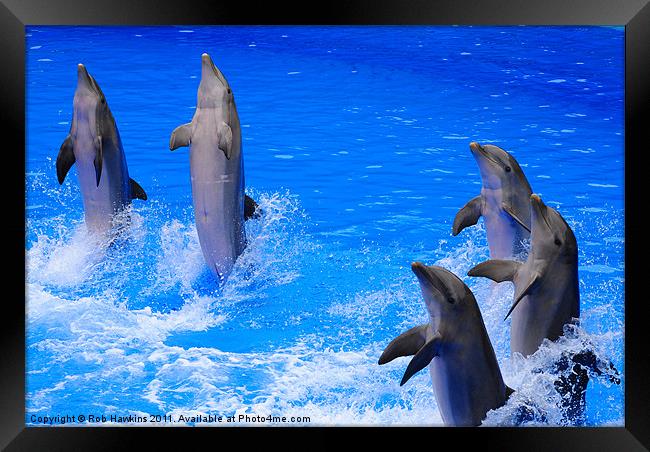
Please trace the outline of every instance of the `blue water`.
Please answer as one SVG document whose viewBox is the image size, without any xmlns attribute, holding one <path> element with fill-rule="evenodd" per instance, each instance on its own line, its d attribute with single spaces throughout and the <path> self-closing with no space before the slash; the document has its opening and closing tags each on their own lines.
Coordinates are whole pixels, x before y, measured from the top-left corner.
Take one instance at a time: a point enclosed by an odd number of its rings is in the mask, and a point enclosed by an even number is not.
<svg viewBox="0 0 650 452">
<path fill-rule="evenodd" d="M 551 425 L 562 424 L 549 369 L 563 351 L 579 350 L 585 343 L 620 370 L 621 385 L 610 384 L 606 378 L 591 378 L 587 400 L 587 425 L 624 425 L 624 31 L 619 27 L 53 27 L 27 26 L 27 138 L 26 210 L 27 424 L 41 425 L 33 416 L 78 415 L 184 415 L 188 414 L 310 416 L 306 425 L 441 424 L 428 372 L 419 372 L 402 388 L 398 384 L 409 360 L 403 358 L 381 367 L 376 360 L 391 339 L 428 318 L 410 262 L 442 265 L 458 274 L 475 293 L 507 384 L 517 391 L 507 405 L 488 414 L 485 425 L 510 425 L 517 405 L 526 402 L 544 410 Z M 480 191 L 480 175 L 468 147 L 470 140 L 499 145 L 517 157 L 535 192 L 567 219 L 578 239 L 582 324 L 556 343 L 547 343 L 532 357 L 509 356 L 509 321 L 502 321 L 512 301 L 512 286 L 464 276 L 469 268 L 489 258 L 483 222 L 453 238 L 451 228 L 455 212 Z M 247 222 L 248 246 L 227 283 L 220 289 L 203 262 L 194 225 L 187 149 L 167 150 L 171 131 L 194 115 L 202 52 L 208 52 L 232 85 L 242 124 L 247 190 L 263 207 L 263 218 Z M 70 128 L 77 63 L 83 63 L 101 86 L 121 133 L 131 176 L 147 191 L 149 201 L 134 200 L 129 234 L 117 247 L 95 242 L 86 232 L 75 167 L 59 187 L 55 167 L 57 152 Z"/>
</svg>

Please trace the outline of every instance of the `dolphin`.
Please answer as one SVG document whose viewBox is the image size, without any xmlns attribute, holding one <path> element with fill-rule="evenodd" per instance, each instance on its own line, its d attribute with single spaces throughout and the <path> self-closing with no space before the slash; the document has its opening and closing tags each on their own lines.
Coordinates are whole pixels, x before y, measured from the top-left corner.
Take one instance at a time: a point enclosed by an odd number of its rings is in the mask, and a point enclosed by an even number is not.
<svg viewBox="0 0 650 452">
<path fill-rule="evenodd" d="M 400 385 L 404 384 L 414 374 L 428 365 L 436 399 L 444 424 L 448 426 L 479 426 L 489 410 L 503 406 L 513 391 L 505 384 L 476 300 L 472 292 L 456 275 L 439 266 L 426 266 L 416 261 L 411 268 L 418 279 L 429 317 L 428 323 L 412 328 L 391 341 L 378 360 L 380 365 L 391 361 L 397 357 L 415 355 L 408 365 Z"/>
<path fill-rule="evenodd" d="M 208 54 L 204 53 L 201 58 L 202 64 L 201 80 L 198 89 L 196 109 L 192 121 L 176 128 L 171 135 L 169 148 L 173 151 L 182 146 L 190 146 L 190 170 L 193 204 L 198 237 L 204 258 L 209 268 L 220 281 L 225 281 L 238 257 L 243 251 L 247 243 L 244 223 L 245 219 L 255 216 L 257 204 L 244 193 L 245 182 L 240 121 L 231 87 L 222 73 L 214 64 Z"/>
<path fill-rule="evenodd" d="M 61 185 L 72 165 L 76 163 L 79 183 L 83 199 L 85 222 L 91 232 L 107 233 L 113 226 L 114 216 L 130 204 L 133 198 L 147 200 L 147 195 L 140 185 L 129 177 L 126 159 L 119 133 L 113 116 L 102 91 L 96 81 L 88 72 L 84 64 L 78 64 L 77 73 L 77 85 L 73 102 L 73 116 L 69 133 L 60 148 L 56 162 L 57 180 Z"/>
<path fill-rule="evenodd" d="M 468 272 L 468 276 L 484 276 L 497 282 L 510 281 L 515 285 L 514 303 L 505 318 L 512 313 L 511 332 L 511 351 L 520 353 L 524 356 L 529 356 L 536 351 L 544 339 L 555 340 L 563 335 L 564 326 L 580 316 L 580 305 L 578 267 L 578 248 L 574 233 L 562 216 L 554 209 L 545 205 L 538 195 L 532 194 L 530 198 L 531 234 L 531 247 L 527 260 L 523 263 L 512 260 L 500 259 L 492 259 L 479 264 Z"/>
<path fill-rule="evenodd" d="M 491 259 L 501 259 L 516 256 L 524 250 L 522 240 L 529 238 L 530 228 L 529 199 L 532 193 L 531 187 L 517 161 L 509 153 L 494 145 L 481 145 L 476 142 L 471 142 L 470 149 L 479 167 L 482 180 L 481 194 L 468 202 L 456 215 L 451 232 L 455 236 L 466 227 L 476 224 L 482 215 L 484 219 Z"/>
</svg>

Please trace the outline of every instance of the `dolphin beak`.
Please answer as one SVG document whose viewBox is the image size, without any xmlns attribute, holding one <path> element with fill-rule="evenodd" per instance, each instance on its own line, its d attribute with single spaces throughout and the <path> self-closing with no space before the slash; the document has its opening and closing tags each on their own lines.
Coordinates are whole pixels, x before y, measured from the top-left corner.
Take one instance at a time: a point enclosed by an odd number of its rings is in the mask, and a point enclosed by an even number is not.
<svg viewBox="0 0 650 452">
<path fill-rule="evenodd" d="M 484 150 L 482 146 L 477 142 L 471 142 L 469 146 L 472 153 L 484 153 Z"/>
<path fill-rule="evenodd" d="M 445 286 L 441 279 L 436 273 L 435 269 L 427 266 L 420 262 L 414 262 L 411 264 L 411 268 L 421 284 L 434 289 L 438 291 L 438 292 L 442 292 L 441 288 Z"/>
<path fill-rule="evenodd" d="M 201 57 L 202 61 L 202 79 L 207 80 L 207 77 L 214 75 L 222 83 L 225 88 L 229 88 L 229 85 L 225 78 L 221 72 L 214 64 L 211 58 L 208 53 L 203 53 Z"/>
<path fill-rule="evenodd" d="M 78 78 L 77 89 L 81 88 L 85 88 L 93 92 L 97 91 L 96 90 L 92 78 L 83 64 L 78 64 Z"/>
<path fill-rule="evenodd" d="M 530 199 L 532 204 L 536 206 L 541 206 L 542 202 L 540 197 L 536 194 L 531 194 L 531 195 Z"/>
<path fill-rule="evenodd" d="M 500 166 L 498 162 L 494 158 L 491 154 L 489 154 L 487 150 L 477 142 L 471 142 L 469 146 L 470 146 L 470 150 L 473 156 L 479 165 L 480 167 L 481 162 L 484 161 L 490 162 L 490 163 L 495 165 Z"/>
<path fill-rule="evenodd" d="M 435 266 L 426 266 L 419 262 L 414 262 L 411 266 L 412 270 L 418 279 L 423 295 L 426 291 L 437 304 L 446 304 L 454 299 L 450 288 L 448 279 L 450 272 L 441 267 Z M 428 305 L 427 297 L 425 295 L 425 301 Z"/>
<path fill-rule="evenodd" d="M 550 231 L 552 229 L 546 217 L 546 206 L 541 199 L 537 194 L 532 194 L 530 198 L 531 204 L 531 226 L 542 226 L 545 224 Z"/>
</svg>

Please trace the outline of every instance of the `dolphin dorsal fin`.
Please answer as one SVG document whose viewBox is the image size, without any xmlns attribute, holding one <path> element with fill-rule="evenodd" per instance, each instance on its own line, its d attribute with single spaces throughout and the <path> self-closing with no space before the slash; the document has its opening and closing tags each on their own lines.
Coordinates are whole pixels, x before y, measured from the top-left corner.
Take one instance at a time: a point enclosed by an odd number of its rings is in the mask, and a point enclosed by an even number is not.
<svg viewBox="0 0 650 452">
<path fill-rule="evenodd" d="M 131 197 L 132 199 L 136 199 L 147 200 L 147 196 L 144 190 L 135 180 L 131 179 L 129 179 Z"/>
<path fill-rule="evenodd" d="M 62 144 L 57 157 L 56 164 L 57 176 L 59 184 L 63 183 L 67 174 L 72 166 L 76 161 L 73 150 L 73 142 L 72 137 L 68 135 Z"/>
<path fill-rule="evenodd" d="M 410 362 L 406 370 L 400 383 L 401 387 L 415 374 L 427 366 L 435 356 L 439 355 L 441 340 L 442 338 L 440 333 L 436 331 L 436 334 L 418 351 Z"/>
<path fill-rule="evenodd" d="M 510 281 L 514 281 L 517 271 L 523 264 L 514 260 L 496 259 L 491 259 L 477 265 L 468 271 L 467 275 L 470 276 L 486 277 L 497 282 Z"/>
<path fill-rule="evenodd" d="M 192 132 L 191 123 L 187 123 L 177 127 L 171 134 L 169 147 L 171 151 L 173 151 L 180 147 L 189 146 L 191 141 L 191 134 Z"/>
<path fill-rule="evenodd" d="M 452 228 L 452 234 L 455 236 L 466 227 L 476 224 L 481 215 L 481 210 L 483 202 L 481 196 L 479 195 L 468 202 L 455 216 Z"/>
<path fill-rule="evenodd" d="M 257 202 L 252 198 L 245 194 L 244 212 L 244 216 L 245 220 L 252 218 L 256 218 L 261 215 L 261 211 Z"/>
<path fill-rule="evenodd" d="M 504 202 L 503 204 L 502 202 L 502 209 L 513 219 L 522 227 L 528 231 L 530 234 L 531 230 L 531 229 L 529 225 L 525 224 L 521 217 L 517 214 L 513 208 Z"/>
<path fill-rule="evenodd" d="M 415 355 L 424 345 L 428 336 L 429 324 L 427 323 L 410 329 L 400 335 L 391 341 L 382 354 L 378 363 L 381 365 L 389 362 L 398 357 Z"/>
</svg>

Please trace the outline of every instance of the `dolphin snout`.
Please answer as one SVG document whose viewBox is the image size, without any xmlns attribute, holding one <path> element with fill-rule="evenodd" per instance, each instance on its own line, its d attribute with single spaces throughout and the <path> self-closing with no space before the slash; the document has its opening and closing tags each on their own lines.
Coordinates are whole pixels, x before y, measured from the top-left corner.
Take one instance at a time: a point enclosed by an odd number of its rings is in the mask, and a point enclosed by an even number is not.
<svg viewBox="0 0 650 452">
<path fill-rule="evenodd" d="M 412 270 L 417 273 L 417 272 L 422 270 L 426 267 L 420 262 L 413 262 L 411 265 Z"/>
<path fill-rule="evenodd" d="M 79 63 L 78 66 L 78 87 L 86 87 L 90 89 L 92 89 L 93 85 L 92 84 L 91 78 L 86 68 L 83 64 Z"/>
<path fill-rule="evenodd" d="M 482 146 L 477 142 L 471 142 L 470 145 L 469 144 L 471 150 L 475 152 L 483 152 L 484 150 Z"/>
<path fill-rule="evenodd" d="M 439 275 L 437 274 L 439 271 L 437 267 L 433 266 L 429 267 L 420 262 L 413 262 L 411 265 L 412 270 L 420 282 L 428 285 L 436 287 L 442 284 Z"/>
<path fill-rule="evenodd" d="M 415 274 L 419 281 L 427 280 L 427 268 L 423 263 L 419 262 L 414 262 L 411 264 L 411 268 L 414 274 Z"/>
<path fill-rule="evenodd" d="M 218 68 L 214 64 L 209 54 L 203 53 L 201 57 L 202 63 L 202 81 L 210 78 L 215 75 L 217 79 L 225 89 L 230 87 L 225 77 Z"/>
<path fill-rule="evenodd" d="M 536 194 L 532 194 L 530 198 L 531 204 L 531 213 L 532 225 L 535 226 L 535 225 L 540 226 L 545 225 L 549 230 L 553 230 L 548 218 L 547 219 L 548 213 L 547 208 L 540 197 Z"/>
</svg>

